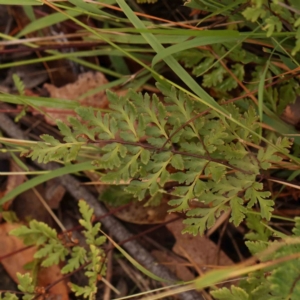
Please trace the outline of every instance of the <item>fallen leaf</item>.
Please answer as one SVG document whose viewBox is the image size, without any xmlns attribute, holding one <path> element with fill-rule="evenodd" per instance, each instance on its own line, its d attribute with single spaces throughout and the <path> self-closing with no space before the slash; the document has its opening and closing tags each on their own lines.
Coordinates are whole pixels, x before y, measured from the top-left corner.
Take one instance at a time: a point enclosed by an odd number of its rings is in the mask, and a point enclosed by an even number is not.
<svg viewBox="0 0 300 300">
<path fill-rule="evenodd" d="M 300 98 L 298 97 L 295 103 L 291 104 L 288 105 L 285 109 L 281 117 L 286 122 L 293 125 L 297 125 L 300 121 Z"/>
<path fill-rule="evenodd" d="M 98 108 L 104 108 L 108 106 L 108 102 L 105 91 L 101 91 L 97 93 L 90 96 L 87 96 L 81 99 L 79 98 L 90 90 L 94 89 L 108 83 L 107 79 L 102 73 L 98 72 L 87 72 L 79 75 L 77 81 L 58 88 L 51 84 L 44 84 L 44 86 L 47 90 L 52 98 L 56 98 L 70 100 L 80 99 L 80 103 L 85 106 L 90 106 Z M 50 118 L 46 115 L 45 116 L 46 121 L 50 124 L 55 125 L 53 120 L 54 119 L 59 119 L 64 122 L 67 122 L 67 117 L 71 112 L 70 110 L 56 109 L 55 108 L 50 111 L 48 109 L 47 114 L 52 117 L 53 119 Z"/>
<path fill-rule="evenodd" d="M 189 281 L 194 279 L 195 277 L 192 273 L 184 264 L 188 263 L 187 262 L 187 261 L 179 257 L 175 257 L 171 256 L 165 252 L 163 251 L 155 250 L 150 253 L 156 258 L 156 259 L 160 264 L 164 264 L 168 269 L 180 279 L 184 281 Z"/>
<path fill-rule="evenodd" d="M 31 189 L 22 193 L 15 198 L 12 204 L 12 209 L 16 214 L 19 219 L 20 220 L 25 222 L 34 219 L 38 221 L 48 224 L 51 228 L 53 224 L 53 220 L 49 213 L 43 204 L 32 189 Z M 39 185 L 35 187 L 35 188 L 38 193 L 44 198 L 45 191 L 43 185 Z"/>
<path fill-rule="evenodd" d="M 40 268 L 38 274 L 37 285 L 42 287 L 46 287 L 55 282 L 60 279 L 60 281 L 55 284 L 48 292 L 49 292 L 51 296 L 51 300 L 68 300 L 69 298 L 69 289 L 67 285 L 67 281 L 65 279 L 61 280 L 62 279 L 62 274 L 61 276 L 60 268 L 56 265 L 46 268 Z"/>
<path fill-rule="evenodd" d="M 26 176 L 24 175 L 19 175 L 13 174 L 15 175 L 9 175 L 7 181 L 5 190 L 2 196 L 6 195 L 8 193 L 13 190 L 21 184 L 26 180 Z M 10 172 L 18 172 L 23 171 L 13 160 L 10 160 Z M 3 206 L 3 208 L 4 210 L 8 210 L 13 200 L 12 198 L 10 201 L 6 202 Z"/>
<path fill-rule="evenodd" d="M 17 271 L 22 274 L 29 272 L 22 267 L 27 264 L 33 260 L 33 256 L 36 251 L 36 247 L 27 248 L 29 249 L 23 250 L 25 246 L 22 241 L 22 240 L 14 236 L 9 235 L 9 232 L 14 229 L 18 228 L 21 225 L 19 224 L 4 223 L 0 225 L 0 239 L 1 243 L 0 252 L 0 258 L 10 254 L 11 253 L 16 253 L 0 260 L 1 262 L 7 272 L 14 281 L 18 282 L 16 275 Z"/>
<path fill-rule="evenodd" d="M 0 260 L 2 264 L 6 271 L 15 282 L 18 283 L 18 280 L 16 276 L 17 272 L 22 274 L 30 272 L 30 271 L 24 269 L 25 265 L 33 261 L 33 257 L 36 251 L 36 247 L 31 247 L 27 249 L 23 250 L 26 246 L 23 244 L 22 240 L 16 237 L 8 234 L 10 231 L 17 228 L 23 224 L 11 223 L 4 223 L 0 225 L 0 237 L 1 245 L 0 249 Z M 41 268 L 38 273 L 37 278 L 38 286 L 45 287 L 59 280 L 59 282 L 52 287 L 49 291 L 51 299 L 69 300 L 67 284 L 65 280 L 61 280 L 62 277 L 59 266 L 55 265 L 48 268 Z M 1 257 L 8 256 L 2 259 L 1 258 Z"/>
<path fill-rule="evenodd" d="M 46 182 L 45 193 L 45 199 L 47 202 L 47 203 L 51 209 L 58 209 L 60 203 L 66 192 L 66 190 L 63 186 L 58 183 L 60 182 L 56 179 L 53 179 Z"/>
<path fill-rule="evenodd" d="M 184 257 L 194 264 L 203 271 L 206 271 L 208 266 L 226 266 L 234 264 L 232 261 L 222 250 L 218 251 L 218 246 L 208 238 L 204 236 L 195 236 L 188 234 L 183 234 L 181 233 L 184 228 L 184 225 L 181 218 L 173 222 L 170 222 L 166 225 L 169 230 L 174 236 L 176 240 L 173 250 L 175 253 Z M 166 221 L 174 219 L 174 214 L 167 215 Z"/>
</svg>

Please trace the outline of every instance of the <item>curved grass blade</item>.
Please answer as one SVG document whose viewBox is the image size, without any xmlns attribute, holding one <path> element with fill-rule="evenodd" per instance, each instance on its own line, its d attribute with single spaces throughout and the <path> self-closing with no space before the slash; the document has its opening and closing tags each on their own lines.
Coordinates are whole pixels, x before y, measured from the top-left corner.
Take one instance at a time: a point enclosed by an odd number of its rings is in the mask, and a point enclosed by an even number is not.
<svg viewBox="0 0 300 300">
<path fill-rule="evenodd" d="M 46 174 L 38 176 L 23 183 L 0 199 L 0 205 L 2 205 L 11 199 L 12 199 L 24 192 L 42 183 L 54 178 L 68 174 L 89 170 L 94 170 L 98 168 L 98 167 L 91 164 L 91 162 L 86 162 L 82 163 L 65 166 L 61 168 L 51 171 L 50 171 Z"/>
<path fill-rule="evenodd" d="M 40 2 L 42 1 L 36 0 L 0 0 L 0 5 L 20 5 L 24 6 L 25 5 L 42 5 L 44 4 Z"/>
<path fill-rule="evenodd" d="M 258 89 L 258 108 L 259 118 L 262 123 L 263 121 L 263 109 L 264 91 L 264 85 L 267 72 L 269 68 L 270 60 L 268 60 L 265 66 L 265 68 L 259 82 Z"/>
<path fill-rule="evenodd" d="M 66 16 L 60 13 L 54 13 L 38 19 L 30 23 L 22 30 L 15 36 L 19 38 L 25 35 L 42 29 L 53 25 L 64 21 L 68 19 Z M 71 10 L 67 13 L 75 17 L 81 15 L 82 13 L 83 12 L 73 11 L 75 10 Z"/>
<path fill-rule="evenodd" d="M 157 276 L 145 268 L 141 265 L 131 256 L 121 247 L 112 239 L 101 230 L 99 231 L 108 238 L 112 243 L 121 253 L 132 265 L 144 274 L 149 277 L 157 281 L 162 282 L 169 282 L 169 280 L 164 279 Z"/>
<path fill-rule="evenodd" d="M 152 67 L 158 62 L 173 54 L 177 53 L 184 50 L 201 46 L 214 44 L 228 42 L 238 41 L 239 35 L 237 31 L 225 31 L 223 35 L 215 36 L 214 35 L 212 31 L 212 37 L 197 37 L 191 40 L 186 41 L 169 47 L 160 52 L 155 55 L 152 61 Z"/>
<path fill-rule="evenodd" d="M 51 98 L 35 97 L 29 96 L 13 95 L 4 93 L 0 93 L 1 97 L 1 101 L 4 102 L 14 104 L 19 104 L 23 105 L 25 103 L 28 105 L 35 107 L 35 106 L 40 107 L 38 106 L 66 109 L 74 109 L 79 106 L 79 102 L 72 100 L 72 101 L 63 99 L 65 100 L 62 101 L 61 99 Z"/>
</svg>

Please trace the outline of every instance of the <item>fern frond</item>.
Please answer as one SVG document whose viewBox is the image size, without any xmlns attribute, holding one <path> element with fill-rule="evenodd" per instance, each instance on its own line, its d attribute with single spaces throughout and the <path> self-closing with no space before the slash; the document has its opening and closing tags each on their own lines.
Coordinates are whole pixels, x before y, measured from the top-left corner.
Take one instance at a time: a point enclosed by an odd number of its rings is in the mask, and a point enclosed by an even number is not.
<svg viewBox="0 0 300 300">
<path fill-rule="evenodd" d="M 55 159 L 59 156 L 71 157 L 71 145 L 75 144 L 77 148 L 72 154 L 82 151 L 82 145 L 93 146 L 99 157 L 95 163 L 107 172 L 100 179 L 104 182 L 117 184 L 122 181 L 128 183 L 125 190 L 140 200 L 147 197 L 156 202 L 161 196 L 167 183 L 172 182 L 174 187 L 172 192 L 173 198 L 169 203 L 173 207 L 171 211 L 185 211 L 190 218 L 186 220 L 187 231 L 195 234 L 202 233 L 213 225 L 222 212 L 232 209 L 231 220 L 236 226 L 245 219 L 246 209 L 257 205 L 261 208 L 262 218 L 269 220 L 274 202 L 269 199 L 270 193 L 262 190 L 262 185 L 255 182 L 258 174 L 282 159 L 270 145 L 255 153 L 250 153 L 245 143 L 260 143 L 259 139 L 250 132 L 259 130 L 258 119 L 254 109 L 250 106 L 247 112 L 241 112 L 234 104 L 223 105 L 233 117 L 250 130 L 243 129 L 231 121 L 218 116 L 214 111 L 207 111 L 204 105 L 194 101 L 184 94 L 169 86 L 157 85 L 165 97 L 164 102 L 159 101 L 156 95 L 152 97 L 131 91 L 125 96 L 120 97 L 108 91 L 108 98 L 111 103 L 111 111 L 103 115 L 90 108 L 77 107 L 78 119 L 70 118 L 70 129 L 60 123 L 60 129 L 66 143 L 61 143 L 48 136 L 41 137 L 46 141 L 33 147 L 31 157 L 46 161 Z M 287 139 L 278 139 L 276 146 L 288 151 L 290 144 Z M 204 202 L 206 207 L 190 209 L 190 201 Z M 89 220 L 81 220 L 82 225 L 89 224 Z M 97 229 L 85 228 L 93 234 Z"/>
<path fill-rule="evenodd" d="M 79 200 L 79 209 L 83 219 L 79 221 L 84 228 L 83 233 L 85 236 L 89 249 L 79 246 L 74 243 L 67 247 L 63 239 L 58 236 L 57 232 L 46 224 L 35 220 L 31 221 L 28 226 L 22 226 L 11 231 L 10 234 L 21 237 L 26 245 L 36 245 L 38 249 L 33 257 L 41 262 L 41 266 L 46 267 L 59 264 L 62 261 L 67 261 L 66 265 L 61 270 L 62 274 L 66 274 L 72 272 L 82 266 L 86 269 L 85 274 L 89 279 L 89 285 L 84 287 L 80 287 L 72 284 L 71 289 L 77 294 L 88 298 L 90 294 L 96 293 L 99 276 L 103 276 L 106 272 L 105 257 L 105 252 L 101 247 L 106 241 L 106 236 L 99 236 L 100 223 L 92 224 L 93 210 L 87 205 L 85 201 Z M 22 299 L 27 300 L 33 299 L 36 295 L 30 296 L 34 291 L 34 286 L 31 278 L 27 275 L 18 275 L 20 283 L 19 289 L 25 293 Z M 67 260 L 68 255 L 72 257 Z M 7 297 L 12 297 L 10 293 Z M 89 291 L 88 295 L 85 291 Z"/>
<path fill-rule="evenodd" d="M 221 300 L 232 299 L 257 299 L 261 300 L 265 299 L 269 300 L 278 299 L 299 299 L 300 295 L 299 270 L 300 264 L 300 258 L 296 258 L 273 265 L 272 264 L 263 270 L 256 271 L 249 274 L 248 277 L 240 282 L 239 287 L 231 286 L 231 289 L 224 288 L 211 292 L 214 297 Z M 257 255 L 264 251 L 270 246 L 278 244 L 278 241 L 268 241 L 268 240 L 272 233 L 265 227 L 261 225 L 257 216 L 252 216 L 248 215 L 248 223 L 253 231 L 250 236 L 254 241 L 247 241 L 246 244 L 252 254 Z M 291 257 L 300 252 L 300 219 L 298 216 L 295 220 L 295 226 L 293 230 L 293 236 L 274 252 L 270 252 L 261 259 L 263 262 L 270 261 L 286 257 Z"/>
</svg>

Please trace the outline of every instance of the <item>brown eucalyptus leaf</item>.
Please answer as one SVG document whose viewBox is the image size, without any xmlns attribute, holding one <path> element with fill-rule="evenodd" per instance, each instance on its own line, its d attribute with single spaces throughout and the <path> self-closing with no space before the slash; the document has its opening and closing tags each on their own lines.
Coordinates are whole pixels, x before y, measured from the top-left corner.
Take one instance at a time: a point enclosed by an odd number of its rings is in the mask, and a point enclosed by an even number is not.
<svg viewBox="0 0 300 300">
<path fill-rule="evenodd" d="M 13 223 L 15 224 L 7 223 L 2 223 L 0 226 L 0 239 L 1 243 L 0 252 L 0 257 L 8 256 L 0 260 L 3 266 L 12 279 L 16 282 L 18 282 L 16 275 L 17 272 L 23 274 L 29 271 L 24 269 L 24 265 L 28 264 L 33 260 L 33 256 L 36 251 L 36 247 L 31 247 L 25 250 L 21 250 L 27 247 L 23 244 L 22 240 L 17 237 L 9 235 L 10 231 L 17 228 L 21 226 L 21 224 Z M 13 254 L 14 255 L 8 255 Z"/>
<path fill-rule="evenodd" d="M 6 257 L 0 260 L 6 271 L 13 280 L 18 284 L 16 273 L 32 273 L 28 270 L 24 270 L 24 266 L 33 261 L 33 258 L 36 251 L 36 247 L 31 247 L 26 249 L 26 246 L 24 245 L 22 240 L 17 237 L 10 235 L 9 233 L 11 230 L 19 228 L 23 224 L 15 223 L 14 224 L 8 223 L 0 224 L 0 239 L 1 243 L 0 252 L 0 257 Z M 64 280 L 60 280 L 62 277 L 59 266 L 55 265 L 48 268 L 40 268 L 38 272 L 37 278 L 37 282 L 38 286 L 46 288 L 49 285 L 55 282 L 57 282 L 49 291 L 49 295 L 53 300 L 57 299 L 63 300 L 67 300 L 69 299 L 67 282 Z"/>
<path fill-rule="evenodd" d="M 50 93 L 50 97 L 54 98 L 70 100 L 74 100 L 79 99 L 79 101 L 82 105 L 95 107 L 98 108 L 104 108 L 108 106 L 108 102 L 105 91 L 101 91 L 97 93 L 90 96 L 87 96 L 81 99 L 80 97 L 89 91 L 108 83 L 107 79 L 102 73 L 98 72 L 85 72 L 87 73 L 80 74 L 77 79 L 74 83 L 70 83 L 66 85 L 61 87 L 57 87 L 51 84 L 44 84 L 44 88 Z M 67 122 L 67 117 L 72 114 L 72 111 L 63 109 L 55 109 L 55 108 L 50 111 L 48 109 L 47 114 L 53 118 L 52 119 L 45 115 L 46 121 L 50 124 L 55 125 L 53 119 L 59 119 L 64 122 Z"/>
<path fill-rule="evenodd" d="M 233 264 L 232 260 L 221 250 L 218 249 L 217 245 L 208 238 L 204 236 L 199 235 L 195 236 L 188 234 L 182 234 L 182 230 L 184 229 L 184 225 L 181 218 L 177 220 L 166 225 L 169 230 L 174 236 L 176 242 L 172 250 L 177 254 L 189 260 L 192 264 L 196 264 L 203 271 L 207 270 L 208 266 L 227 266 Z M 174 219 L 174 215 L 171 214 L 167 216 L 166 221 Z"/>
<path fill-rule="evenodd" d="M 157 250 L 153 250 L 151 253 L 156 259 L 160 264 L 163 264 L 173 273 L 180 279 L 184 281 L 189 281 L 194 279 L 195 277 L 192 273 L 185 265 L 187 261 L 179 257 L 174 257 L 163 251 Z"/>
<path fill-rule="evenodd" d="M 13 174 L 15 175 L 9 175 L 7 181 L 5 190 L 2 195 L 3 196 L 5 195 L 16 188 L 20 185 L 26 180 L 26 176 L 24 175 L 19 175 Z M 10 172 L 18 172 L 23 171 L 13 160 L 10 160 Z M 6 202 L 3 206 L 4 210 L 8 210 L 13 200 L 12 198 L 10 201 Z"/>
</svg>

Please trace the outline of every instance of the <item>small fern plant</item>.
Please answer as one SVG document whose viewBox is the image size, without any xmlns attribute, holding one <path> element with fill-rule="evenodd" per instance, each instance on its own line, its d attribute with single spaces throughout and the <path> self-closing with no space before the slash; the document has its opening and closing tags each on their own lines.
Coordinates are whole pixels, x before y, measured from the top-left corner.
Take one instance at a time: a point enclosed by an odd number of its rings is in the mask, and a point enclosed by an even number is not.
<svg viewBox="0 0 300 300">
<path fill-rule="evenodd" d="M 267 263 L 268 267 L 258 271 L 252 272 L 244 279 L 239 282 L 238 286 L 231 285 L 231 289 L 224 287 L 211 293 L 216 300 L 282 300 L 286 299 L 295 300 L 300 299 L 300 283 L 299 278 L 300 258 L 300 217 L 295 218 L 295 225 L 292 231 L 292 236 L 288 236 L 280 232 L 273 230 L 260 221 L 257 216 L 249 215 L 247 219 L 247 226 L 252 229 L 246 236 L 248 240 L 246 244 L 252 255 L 256 256 L 263 264 Z M 261 256 L 262 252 L 273 248 L 273 251 L 268 251 L 268 255 Z M 268 264 L 268 262 L 274 262 L 273 264 Z"/>
<path fill-rule="evenodd" d="M 34 258 L 40 262 L 41 267 L 48 267 L 59 264 L 61 262 L 66 262 L 65 266 L 61 269 L 61 274 L 68 274 L 82 267 L 85 269 L 85 274 L 88 279 L 88 285 L 84 286 L 79 286 L 73 283 L 70 284 L 71 290 L 78 296 L 82 296 L 89 299 L 94 299 L 97 289 L 97 285 L 100 278 L 105 275 L 106 271 L 105 253 L 102 247 L 106 241 L 106 236 L 99 236 L 100 223 L 92 224 L 93 211 L 84 200 L 79 200 L 79 208 L 82 218 L 79 222 L 84 229 L 82 232 L 85 237 L 87 247 L 79 246 L 77 241 L 72 239 L 70 235 L 59 235 L 55 229 L 50 228 L 47 224 L 33 220 L 26 226 L 22 226 L 9 233 L 22 239 L 25 245 L 35 245 L 37 248 Z M 34 284 L 34 281 L 29 274 L 18 274 L 19 283 L 18 287 L 24 294 L 22 300 L 30 300 L 36 298 L 38 289 Z M 13 293 L 5 293 L 1 299 L 6 300 L 13 299 L 18 299 Z"/>
<path fill-rule="evenodd" d="M 27 273 L 22 275 L 23 274 L 17 273 L 17 278 L 19 282 L 18 287 L 18 288 L 24 295 L 22 296 L 22 300 L 30 300 L 34 299 L 36 295 L 35 290 L 35 288 L 32 277 Z M 6 292 L 4 293 L 0 293 L 0 300 L 16 300 L 20 299 L 16 296 L 16 294 L 10 292 Z"/>
<path fill-rule="evenodd" d="M 239 122 L 241 126 L 211 110 L 201 103 L 195 101 L 184 93 L 169 86 L 158 84 L 158 87 L 165 97 L 161 102 L 158 97 L 129 91 L 127 95 L 120 97 L 109 91 L 110 111 L 104 114 L 91 108 L 81 106 L 75 110 L 79 117 L 69 117 L 70 126 L 58 120 L 57 125 L 63 137 L 64 143 L 49 135 L 41 135 L 42 140 L 22 154 L 44 163 L 62 160 L 66 163 L 77 159 L 92 158 L 92 163 L 97 166 L 101 175 L 101 181 L 111 184 L 126 185 L 125 191 L 140 200 L 148 199 L 147 205 L 154 205 L 160 202 L 164 194 L 169 194 L 172 198 L 169 203 L 173 212 L 185 212 L 188 218 L 183 222 L 187 225 L 185 231 L 196 235 L 211 227 L 222 212 L 231 210 L 231 221 L 237 226 L 243 221 L 249 210 L 259 207 L 262 219 L 270 220 L 274 203 L 270 196 L 270 192 L 264 190 L 263 183 L 259 181 L 263 173 L 273 165 L 280 163 L 284 156 L 277 153 L 277 149 L 286 154 L 291 143 L 285 138 L 272 138 L 277 147 L 270 145 L 261 147 L 258 133 L 260 129 L 255 109 L 249 105 L 248 111 L 244 112 L 233 104 L 222 105 L 230 116 Z M 256 145 L 254 149 L 251 145 Z"/>
</svg>

